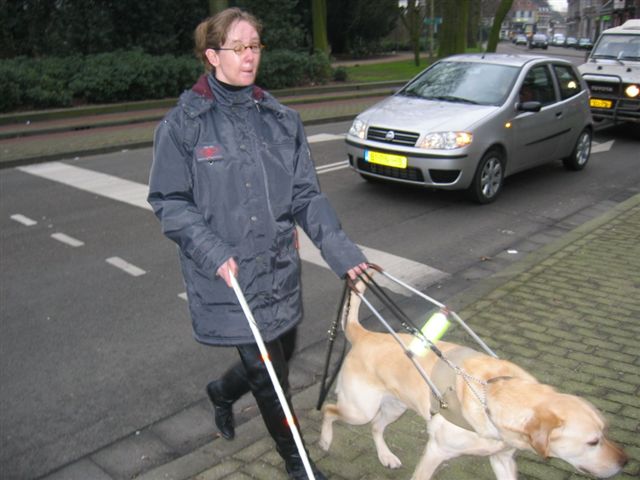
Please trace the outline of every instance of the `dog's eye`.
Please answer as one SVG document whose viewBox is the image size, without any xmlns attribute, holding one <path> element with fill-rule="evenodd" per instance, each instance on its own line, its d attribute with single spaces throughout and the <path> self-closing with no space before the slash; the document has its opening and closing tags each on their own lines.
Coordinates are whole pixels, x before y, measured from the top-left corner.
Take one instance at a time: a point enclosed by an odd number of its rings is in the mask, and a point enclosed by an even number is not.
<svg viewBox="0 0 640 480">
<path fill-rule="evenodd" d="M 597 446 L 600 442 L 600 440 L 598 439 L 594 439 L 596 440 L 593 440 L 587 443 L 590 446 Z"/>
</svg>

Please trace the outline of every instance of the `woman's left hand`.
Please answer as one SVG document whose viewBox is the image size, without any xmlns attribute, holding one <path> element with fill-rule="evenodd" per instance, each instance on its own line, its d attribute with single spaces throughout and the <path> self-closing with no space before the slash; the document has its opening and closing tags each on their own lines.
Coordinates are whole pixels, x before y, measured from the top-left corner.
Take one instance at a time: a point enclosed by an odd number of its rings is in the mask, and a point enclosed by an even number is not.
<svg viewBox="0 0 640 480">
<path fill-rule="evenodd" d="M 350 279 L 355 280 L 358 276 L 362 274 L 366 271 L 368 267 L 367 263 L 364 262 L 360 264 L 355 266 L 349 270 L 348 270 L 347 274 Z"/>
</svg>

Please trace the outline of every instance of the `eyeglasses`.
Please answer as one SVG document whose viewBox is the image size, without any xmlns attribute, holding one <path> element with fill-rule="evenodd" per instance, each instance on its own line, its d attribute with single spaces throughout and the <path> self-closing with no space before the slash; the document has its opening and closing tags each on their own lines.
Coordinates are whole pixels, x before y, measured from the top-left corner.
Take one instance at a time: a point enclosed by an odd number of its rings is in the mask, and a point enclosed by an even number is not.
<svg viewBox="0 0 640 480">
<path fill-rule="evenodd" d="M 256 54 L 260 54 L 262 49 L 266 47 L 261 44 L 253 44 L 249 45 L 237 44 L 232 47 L 227 48 L 219 47 L 214 50 L 228 50 L 233 51 L 236 55 L 240 56 L 244 53 L 245 49 L 250 49 L 252 53 Z"/>
</svg>

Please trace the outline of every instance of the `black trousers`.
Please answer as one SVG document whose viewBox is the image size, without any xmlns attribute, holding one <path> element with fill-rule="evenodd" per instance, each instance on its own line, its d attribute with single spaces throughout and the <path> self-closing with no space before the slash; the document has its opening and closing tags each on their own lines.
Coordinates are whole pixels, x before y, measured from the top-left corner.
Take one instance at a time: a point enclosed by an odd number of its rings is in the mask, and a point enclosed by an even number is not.
<svg viewBox="0 0 640 480">
<path fill-rule="evenodd" d="M 225 401 L 234 402 L 247 392 L 251 391 L 256 401 L 264 422 L 270 434 L 275 441 L 278 451 L 285 461 L 297 455 L 297 449 L 284 412 L 270 378 L 257 344 L 247 344 L 236 347 L 240 356 L 240 361 L 231 367 L 221 378 L 222 395 Z M 295 348 L 298 329 L 294 328 L 278 338 L 265 344 L 273 367 L 287 399 L 290 408 L 293 413 L 290 397 L 289 373 L 288 362 L 292 356 Z"/>
</svg>

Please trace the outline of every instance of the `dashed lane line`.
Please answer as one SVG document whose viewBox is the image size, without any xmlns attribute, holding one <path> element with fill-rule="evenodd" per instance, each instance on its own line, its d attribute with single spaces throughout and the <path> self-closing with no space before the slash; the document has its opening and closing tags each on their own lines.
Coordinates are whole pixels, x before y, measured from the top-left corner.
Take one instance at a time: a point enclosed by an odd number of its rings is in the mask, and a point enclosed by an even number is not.
<svg viewBox="0 0 640 480">
<path fill-rule="evenodd" d="M 81 241 L 63 233 L 59 232 L 51 234 L 52 238 L 72 247 L 79 247 L 84 245 L 84 242 Z"/>
<path fill-rule="evenodd" d="M 20 214 L 14 214 L 10 216 L 11 219 L 26 226 L 32 226 L 37 224 L 38 222 L 24 215 Z"/>
<path fill-rule="evenodd" d="M 145 274 L 146 271 L 130 263 L 119 257 L 115 256 L 106 259 L 106 262 L 115 267 L 127 273 L 132 276 L 137 277 Z"/>
<path fill-rule="evenodd" d="M 146 201 L 149 186 L 143 184 L 87 169 L 58 162 L 51 162 L 20 167 L 20 171 L 57 182 L 95 194 L 151 211 L 150 205 Z M 360 246 L 369 261 L 379 265 L 393 275 L 414 286 L 418 289 L 422 289 L 447 276 L 447 273 L 426 265 L 382 251 L 364 246 Z M 300 259 L 328 269 L 319 252 L 305 234 L 300 230 Z M 339 162 L 331 166 L 335 168 L 344 168 L 347 162 Z M 400 292 L 398 288 L 390 284 L 390 288 L 403 294 L 408 292 Z M 320 166 L 318 174 L 333 170 L 320 170 Z"/>
</svg>

